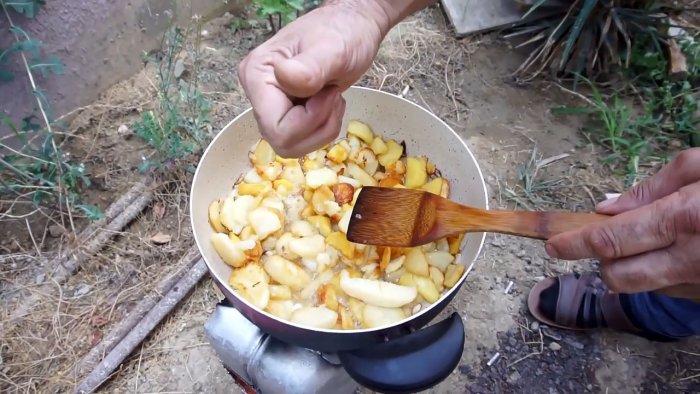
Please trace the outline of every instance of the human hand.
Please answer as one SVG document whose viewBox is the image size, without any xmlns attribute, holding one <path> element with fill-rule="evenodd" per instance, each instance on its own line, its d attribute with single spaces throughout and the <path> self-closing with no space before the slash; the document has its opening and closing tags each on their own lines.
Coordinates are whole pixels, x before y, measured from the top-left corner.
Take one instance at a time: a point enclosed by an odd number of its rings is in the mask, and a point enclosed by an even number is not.
<svg viewBox="0 0 700 394">
<path fill-rule="evenodd" d="M 325 4 L 284 27 L 274 36 L 251 52 L 239 65 L 238 76 L 243 88 L 251 103 L 261 134 L 281 157 L 298 157 L 324 146 L 337 137 L 345 110 L 345 103 L 341 93 L 355 83 L 370 66 L 382 40 L 391 28 L 405 17 L 436 0 L 327 0 Z"/>
<path fill-rule="evenodd" d="M 345 107 L 341 92 L 353 84 L 369 67 L 388 28 L 387 22 L 383 20 L 381 8 L 369 6 L 359 9 L 340 3 L 332 3 L 316 9 L 287 25 L 274 36 L 251 52 L 239 65 L 238 75 L 243 88 L 250 101 L 262 135 L 272 146 L 279 155 L 285 157 L 298 157 L 319 148 L 332 141 L 338 135 Z"/>
<path fill-rule="evenodd" d="M 663 291 L 671 295 L 683 296 L 692 291 L 696 298 L 700 282 L 700 148 L 693 148 L 682 152 L 671 162 L 656 174 L 635 186 L 616 199 L 602 202 L 595 209 L 600 213 L 614 215 L 610 219 L 552 237 L 545 246 L 548 253 L 553 257 L 569 260 L 589 258 L 599 258 L 601 263 L 601 276 L 611 290 L 620 293 L 633 293 L 659 290 L 678 285 L 674 291 Z"/>
</svg>

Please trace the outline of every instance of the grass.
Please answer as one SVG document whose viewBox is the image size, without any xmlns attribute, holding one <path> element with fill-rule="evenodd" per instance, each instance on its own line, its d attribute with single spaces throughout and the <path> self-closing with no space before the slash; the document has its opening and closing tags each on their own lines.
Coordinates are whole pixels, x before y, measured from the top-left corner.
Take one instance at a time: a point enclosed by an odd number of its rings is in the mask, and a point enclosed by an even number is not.
<svg viewBox="0 0 700 394">
<path fill-rule="evenodd" d="M 544 174 L 546 167 L 555 162 L 568 156 L 564 155 L 544 158 L 535 144 L 530 151 L 527 159 L 516 167 L 517 175 L 514 183 L 510 184 L 499 180 L 499 199 L 505 198 L 505 202 L 514 204 L 514 209 L 540 210 L 554 207 L 558 207 L 566 200 L 559 195 L 573 186 L 566 183 L 566 177 L 554 177 Z"/>
<path fill-rule="evenodd" d="M 629 66 L 624 73 L 624 85 L 607 94 L 603 93 L 602 89 L 587 79 L 582 77 L 590 91 L 586 106 L 566 106 L 555 108 L 551 112 L 560 115 L 586 115 L 589 119 L 583 131 L 587 139 L 604 147 L 607 153 L 600 159 L 623 177 L 627 188 L 635 183 L 640 174 L 640 166 L 651 166 L 656 163 L 665 163 L 676 148 L 699 145 L 700 140 L 697 128 L 700 123 L 696 96 L 698 89 L 696 85 L 700 78 L 700 44 L 688 39 L 680 40 L 680 46 L 688 62 L 688 77 L 681 80 L 670 80 L 668 76 L 668 62 L 662 49 L 655 40 L 639 38 L 630 54 Z"/>
</svg>

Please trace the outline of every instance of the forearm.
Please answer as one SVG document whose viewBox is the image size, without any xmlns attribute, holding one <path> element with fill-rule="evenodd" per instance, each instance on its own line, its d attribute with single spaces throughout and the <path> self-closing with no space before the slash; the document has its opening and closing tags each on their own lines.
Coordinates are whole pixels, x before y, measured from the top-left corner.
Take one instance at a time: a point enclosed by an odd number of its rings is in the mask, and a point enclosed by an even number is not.
<svg viewBox="0 0 700 394">
<path fill-rule="evenodd" d="M 437 0 L 328 0 L 324 2 L 324 6 L 336 6 L 357 12 L 366 16 L 376 21 L 381 31 L 383 36 L 387 34 L 389 30 L 406 18 L 416 12 L 428 6 L 437 2 Z"/>
</svg>

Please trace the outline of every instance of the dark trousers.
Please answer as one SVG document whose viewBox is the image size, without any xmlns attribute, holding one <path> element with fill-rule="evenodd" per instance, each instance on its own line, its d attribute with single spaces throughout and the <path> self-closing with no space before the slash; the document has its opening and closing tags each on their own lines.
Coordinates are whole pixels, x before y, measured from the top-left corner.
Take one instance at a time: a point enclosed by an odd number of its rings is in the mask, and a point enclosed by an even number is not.
<svg viewBox="0 0 700 394">
<path fill-rule="evenodd" d="M 700 334 L 700 304 L 686 299 L 671 297 L 651 292 L 647 292 L 630 295 L 632 312 L 635 318 L 646 330 L 665 336 L 675 338 L 682 338 Z"/>
</svg>

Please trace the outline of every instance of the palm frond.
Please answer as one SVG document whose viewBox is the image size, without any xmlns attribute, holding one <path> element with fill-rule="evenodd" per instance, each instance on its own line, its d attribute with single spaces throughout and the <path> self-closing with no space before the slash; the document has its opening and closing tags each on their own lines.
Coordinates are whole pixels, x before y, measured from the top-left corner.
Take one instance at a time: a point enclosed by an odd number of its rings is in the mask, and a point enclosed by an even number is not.
<svg viewBox="0 0 700 394">
<path fill-rule="evenodd" d="M 522 22 L 512 29 L 505 37 L 509 39 L 523 39 L 516 47 L 532 47 L 530 54 L 513 74 L 522 81 L 528 81 L 537 77 L 547 69 L 558 77 L 572 77 L 583 75 L 594 81 L 609 76 L 618 69 L 627 68 L 634 42 L 637 35 L 649 35 L 662 42 L 666 40 L 668 28 L 674 26 L 668 15 L 678 9 L 665 2 L 648 0 L 513 0 L 525 9 Z M 547 16 L 533 20 L 525 20 L 536 10 L 547 10 Z"/>
</svg>

